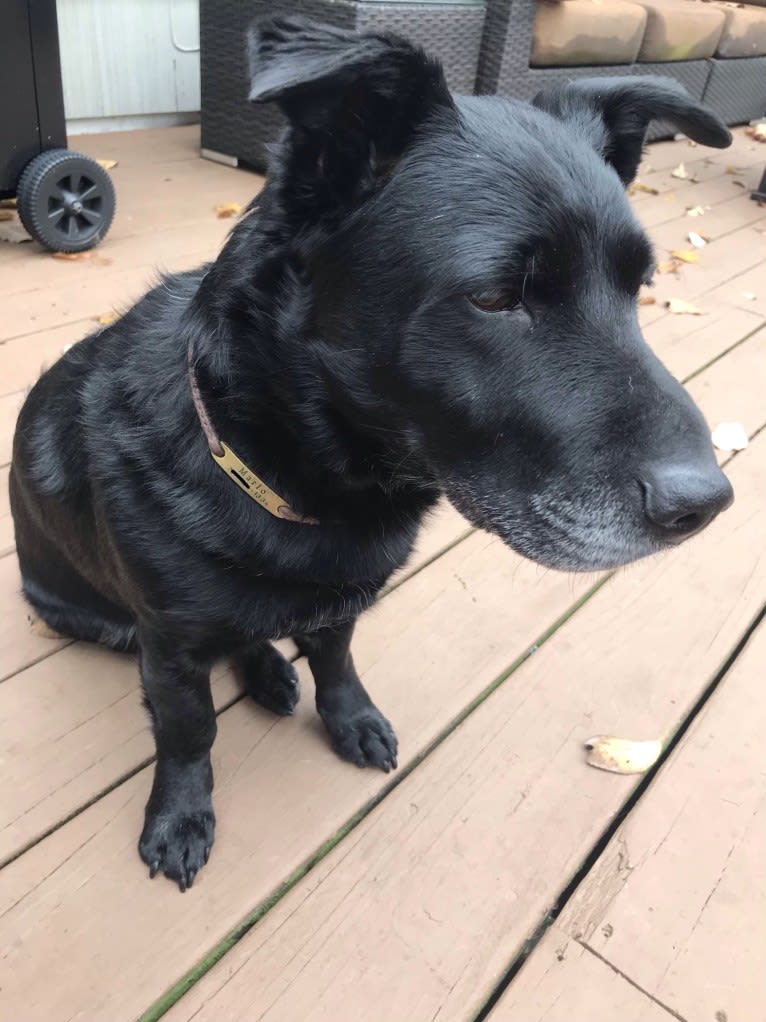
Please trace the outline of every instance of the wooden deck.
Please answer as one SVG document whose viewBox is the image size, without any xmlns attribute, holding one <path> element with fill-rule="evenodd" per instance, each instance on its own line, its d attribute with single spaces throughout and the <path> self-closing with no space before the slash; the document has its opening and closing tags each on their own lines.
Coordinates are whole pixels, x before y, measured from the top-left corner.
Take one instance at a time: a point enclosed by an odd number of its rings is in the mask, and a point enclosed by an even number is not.
<svg viewBox="0 0 766 1022">
<path fill-rule="evenodd" d="M 394 775 L 357 770 L 332 755 L 314 712 L 311 680 L 299 660 L 305 696 L 294 719 L 277 719 L 242 697 L 225 665 L 214 676 L 220 730 L 214 750 L 218 839 L 209 864 L 185 896 L 163 878 L 150 882 L 136 852 L 153 753 L 132 660 L 99 649 L 35 636 L 20 598 L 6 483 L 13 422 L 27 385 L 102 315 L 140 295 L 155 268 L 184 269 L 214 255 L 232 222 L 216 219 L 215 204 L 247 201 L 260 185 L 259 177 L 198 160 L 195 128 L 73 139 L 73 147 L 113 160 L 119 212 L 109 237 L 88 261 L 55 260 L 30 245 L 0 244 L 0 752 L 4 790 L 0 810 L 0 1015 L 4 1022 L 117 1022 L 164 1017 L 175 1022 L 474 1022 L 664 1022 L 763 1022 L 766 1017 L 766 779 L 764 748 L 766 729 L 766 557 L 766 211 L 748 198 L 766 159 L 766 149 L 737 130 L 733 149 L 714 153 L 683 141 L 652 146 L 639 179 L 658 193 L 637 192 L 633 200 L 663 259 L 694 230 L 710 239 L 696 263 L 657 277 L 656 302 L 640 310 L 648 340 L 697 400 L 710 421 L 739 420 L 752 438 L 748 450 L 724 460 L 737 494 L 735 505 L 703 535 L 672 554 L 608 575 L 564 576 L 523 561 L 445 507 L 427 527 L 412 563 L 359 628 L 354 655 L 365 683 L 399 732 L 401 766 Z M 664 740 L 666 753 L 645 779 L 599 772 L 584 763 L 583 742 L 594 733 Z M 703 316 L 673 316 L 663 306 L 670 296 L 694 301 Z M 694 181 L 670 175 L 681 161 Z"/>
</svg>

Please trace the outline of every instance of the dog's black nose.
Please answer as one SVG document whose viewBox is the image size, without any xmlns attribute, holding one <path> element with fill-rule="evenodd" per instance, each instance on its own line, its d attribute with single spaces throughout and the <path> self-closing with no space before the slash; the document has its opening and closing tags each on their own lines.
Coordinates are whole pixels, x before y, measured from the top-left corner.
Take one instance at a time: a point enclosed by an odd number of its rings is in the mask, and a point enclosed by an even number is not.
<svg viewBox="0 0 766 1022">
<path fill-rule="evenodd" d="M 714 465 L 704 469 L 690 468 L 685 466 L 669 465 L 655 467 L 642 473 L 641 481 L 644 492 L 644 510 L 649 521 L 661 531 L 663 540 L 678 543 L 702 529 L 720 512 L 732 503 L 734 495 L 730 482 L 721 470 Z"/>
</svg>

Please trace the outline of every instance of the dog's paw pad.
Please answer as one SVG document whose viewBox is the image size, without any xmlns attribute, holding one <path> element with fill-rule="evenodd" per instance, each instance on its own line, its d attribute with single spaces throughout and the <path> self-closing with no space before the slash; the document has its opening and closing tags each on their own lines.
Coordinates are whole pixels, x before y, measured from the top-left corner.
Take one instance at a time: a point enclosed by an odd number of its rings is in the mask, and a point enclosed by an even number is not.
<svg viewBox="0 0 766 1022">
<path fill-rule="evenodd" d="M 213 841 L 215 818 L 212 810 L 205 809 L 194 812 L 173 811 L 161 812 L 147 818 L 139 843 L 139 855 L 148 866 L 151 879 L 160 871 L 170 879 L 177 883 L 182 892 L 191 887 L 198 872 L 208 860 Z"/>
<path fill-rule="evenodd" d="M 374 706 L 358 712 L 351 717 L 345 718 L 325 716 L 325 722 L 331 735 L 334 747 L 339 756 L 361 767 L 373 766 L 388 772 L 397 767 L 397 738 L 389 722 Z"/>
</svg>

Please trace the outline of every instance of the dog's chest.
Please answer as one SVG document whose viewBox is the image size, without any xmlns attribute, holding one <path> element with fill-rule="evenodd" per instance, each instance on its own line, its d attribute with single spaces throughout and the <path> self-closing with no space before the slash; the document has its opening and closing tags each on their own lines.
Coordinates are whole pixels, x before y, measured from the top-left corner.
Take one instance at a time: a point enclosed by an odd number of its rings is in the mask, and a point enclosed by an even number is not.
<svg viewBox="0 0 766 1022">
<path fill-rule="evenodd" d="M 411 550 L 416 531 L 413 527 L 394 537 L 393 532 L 387 535 L 385 541 L 372 544 L 338 543 L 291 567 L 292 571 L 257 571 L 242 569 L 218 577 L 219 589 L 227 589 L 224 601 L 236 631 L 248 638 L 276 638 L 309 632 L 356 618 L 373 603 L 393 572 L 404 564 Z M 235 588 L 229 588 L 236 577 Z"/>
<path fill-rule="evenodd" d="M 239 602 L 236 612 L 236 628 L 246 639 L 261 638 L 275 639 L 310 632 L 356 618 L 373 603 L 386 581 L 385 577 L 360 581 L 338 582 L 334 584 L 263 579 L 254 584 L 247 599 Z"/>
</svg>

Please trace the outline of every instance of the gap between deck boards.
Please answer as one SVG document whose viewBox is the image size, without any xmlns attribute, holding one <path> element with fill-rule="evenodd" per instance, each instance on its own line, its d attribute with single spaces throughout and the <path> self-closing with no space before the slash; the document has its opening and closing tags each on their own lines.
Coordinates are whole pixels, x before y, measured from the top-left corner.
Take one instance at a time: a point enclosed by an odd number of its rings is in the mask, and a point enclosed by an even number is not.
<svg viewBox="0 0 766 1022">
<path fill-rule="evenodd" d="M 291 890 L 364 820 L 366 816 L 390 794 L 523 664 L 535 653 L 616 574 L 610 571 L 582 596 L 478 696 L 423 750 L 395 778 L 362 807 L 274 892 L 251 911 L 240 923 L 139 1018 L 139 1022 L 157 1022 L 208 972 Z M 484 1022 L 519 971 L 564 909 L 627 817 L 634 808 L 727 674 L 766 614 L 766 607 L 762 607 L 686 716 L 666 743 L 660 758 L 642 779 L 588 853 L 580 867 L 544 914 L 538 926 L 509 965 L 508 970 L 490 993 L 481 1009 L 473 1017 L 473 1022 Z M 764 424 L 753 433 L 753 440 L 766 429 Z M 735 459 L 734 454 L 724 464 Z"/>
<path fill-rule="evenodd" d="M 676 744 L 698 712 L 699 706 L 703 704 L 705 695 L 715 681 L 723 677 L 727 666 L 735 659 L 738 652 L 746 640 L 742 636 L 742 629 L 746 635 L 754 628 L 753 617 L 749 616 L 733 636 L 726 639 L 726 644 L 720 651 L 721 658 L 714 661 L 716 667 L 711 667 L 711 673 L 706 672 L 706 677 L 710 678 L 712 672 L 713 682 L 708 681 L 705 685 L 702 696 L 696 694 L 691 703 L 685 704 L 686 708 L 681 717 L 672 723 L 672 730 L 666 733 L 670 736 L 667 740 L 672 749 Z M 213 956 L 218 952 L 217 958 L 222 957 L 227 951 L 231 951 L 234 946 L 246 934 L 240 928 L 230 933 L 225 944 L 220 944 L 199 962 L 162 998 L 141 1017 L 142 1022 L 148 1022 L 159 1018 L 177 1002 L 182 993 L 205 975 L 214 963 Z M 219 992 L 222 988 L 222 983 L 226 983 L 226 977 L 237 974 L 238 970 L 246 960 L 247 950 L 243 950 L 225 971 L 219 970 L 219 978 L 201 992 L 191 1006 L 187 1007 L 180 1005 L 181 1011 L 173 1014 L 174 1019 L 186 1019 L 190 1017 L 186 1012 L 194 1012 L 194 1005 L 200 1006 L 203 1002 L 207 1006 L 203 1014 L 205 1018 L 214 1018 L 218 1003 L 214 1001 L 216 988 Z M 280 933 L 287 920 L 293 918 L 291 913 L 301 911 L 305 921 L 310 922 L 313 917 L 311 913 L 312 909 L 307 907 L 303 912 L 304 902 L 293 898 L 279 915 L 274 923 L 267 927 L 266 934 L 255 940 L 254 948 L 262 948 L 274 934 Z M 280 889 L 276 896 L 261 904 L 263 907 L 257 919 L 250 920 L 250 926 L 264 917 L 269 910 L 274 908 L 279 902 L 286 891 Z M 307 888 L 303 885 L 306 895 L 305 900 L 311 906 L 313 894 L 323 882 L 320 876 L 320 880 Z M 353 826 L 343 830 L 342 836 L 346 836 L 355 827 L 362 823 L 362 818 L 354 817 Z M 625 802 L 630 803 L 632 792 L 617 804 L 617 811 L 622 813 Z M 371 832 L 375 831 L 375 824 L 368 826 L 369 820 L 365 820 L 366 837 L 370 838 Z M 747 465 L 758 465 L 756 452 L 751 452 L 750 457 L 747 461 Z M 299 959 L 303 959 L 307 949 L 302 945 L 294 952 Z M 325 877 L 332 875 L 337 876 L 337 872 L 332 874 L 332 864 L 324 869 Z M 762 598 L 758 602 L 757 615 L 762 615 Z M 248 986 L 248 980 L 245 978 L 240 981 L 240 989 Z M 548 904 L 555 906 L 561 895 L 553 898 Z M 591 602 L 587 597 L 581 601 L 581 606 L 584 607 Z M 402 796 L 398 802 L 403 805 L 406 801 L 406 796 Z M 368 865 L 366 868 L 374 872 L 379 868 Z M 319 860 L 316 856 L 312 861 L 312 865 L 318 865 Z M 356 937 L 353 936 L 349 939 L 353 942 L 347 946 L 351 948 Z M 327 855 L 326 846 L 322 846 L 322 854 Z M 403 852 L 404 860 L 409 861 L 407 852 Z M 336 853 L 335 858 L 335 865 L 340 861 Z M 296 966 L 297 970 L 302 973 L 302 966 Z M 289 941 L 289 936 L 278 938 Z M 272 961 L 270 966 L 276 967 L 276 962 Z M 736 534 L 741 524 L 731 534 Z M 333 843 L 338 845 L 337 835 Z M 574 621 L 581 620 L 578 614 Z M 332 897 L 328 905 L 332 906 L 333 902 Z M 435 749 L 429 749 L 429 756 Z M 544 914 L 544 918 L 548 915 L 549 909 Z M 579 877 L 579 869 L 574 874 Z M 589 861 L 590 856 L 586 856 L 586 862 Z M 384 873 L 386 867 L 380 867 Z M 339 906 L 341 902 L 337 901 L 335 905 Z M 365 853 L 359 853 L 362 858 Z M 320 960 L 322 956 L 320 950 L 319 954 Z M 305 966 L 308 960 L 303 960 Z M 382 819 L 379 815 L 378 822 Z M 212 990 L 213 996 L 209 996 Z M 272 1006 L 278 1002 L 274 1001 Z M 229 1001 L 229 1006 L 233 1003 Z M 349 853 L 353 856 L 354 852 Z M 506 691 L 505 687 L 502 691 Z"/>
<path fill-rule="evenodd" d="M 613 573 L 607 573 L 595 583 L 558 618 L 498 676 L 464 707 L 435 738 L 404 767 L 342 826 L 322 844 L 308 860 L 297 869 L 267 898 L 258 905 L 194 967 L 173 986 L 170 990 L 139 1018 L 138 1022 L 156 1022 L 204 975 L 219 961 L 301 880 L 306 876 L 392 792 L 403 782 L 520 667 L 550 640 L 560 628 L 612 578 Z"/>
<path fill-rule="evenodd" d="M 659 758 L 641 779 L 639 783 L 588 853 L 581 866 L 543 916 L 539 925 L 510 964 L 507 971 L 491 992 L 482 1008 L 473 1016 L 473 1022 L 485 1022 L 526 962 L 544 938 L 588 876 L 612 840 L 634 810 L 693 724 L 733 668 L 749 641 L 766 618 L 766 604 L 757 613 L 721 667 L 713 677 L 665 745 Z M 678 1018 L 676 1012 L 664 1005 L 659 1005 Z M 592 952 L 613 969 L 609 962 L 596 952 Z M 586 943 L 582 945 L 586 950 L 593 951 Z M 633 986 L 637 985 L 621 973 Z M 643 991 L 650 999 L 654 999 L 651 994 Z"/>
</svg>

